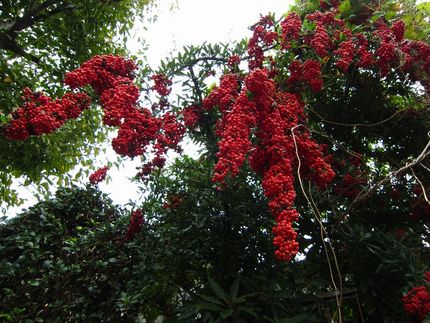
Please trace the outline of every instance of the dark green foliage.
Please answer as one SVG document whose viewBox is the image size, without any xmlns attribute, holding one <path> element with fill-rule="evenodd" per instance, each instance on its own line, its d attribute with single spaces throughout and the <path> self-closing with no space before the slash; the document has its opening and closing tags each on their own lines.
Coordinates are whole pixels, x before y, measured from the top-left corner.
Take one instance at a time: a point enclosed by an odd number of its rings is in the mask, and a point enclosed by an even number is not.
<svg viewBox="0 0 430 323">
<path fill-rule="evenodd" d="M 0 312 L 3 316 L 13 321 L 23 321 L 27 319 L 35 321 L 57 322 L 74 321 L 98 321 L 106 317 L 113 321 L 122 320 L 121 296 L 125 291 L 124 285 L 128 280 L 127 267 L 131 267 L 136 249 L 131 243 L 127 249 L 124 239 L 125 224 L 119 211 L 106 196 L 93 188 L 81 189 L 73 187 L 69 189 L 60 189 L 54 198 L 38 204 L 22 214 L 0 225 L 0 271 L 1 299 Z"/>
</svg>

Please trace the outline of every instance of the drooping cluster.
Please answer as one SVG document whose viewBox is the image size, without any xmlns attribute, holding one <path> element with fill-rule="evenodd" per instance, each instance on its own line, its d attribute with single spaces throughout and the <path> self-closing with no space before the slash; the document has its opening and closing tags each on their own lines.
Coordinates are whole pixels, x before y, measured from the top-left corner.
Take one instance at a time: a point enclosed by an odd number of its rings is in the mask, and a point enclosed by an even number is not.
<svg viewBox="0 0 430 323">
<path fill-rule="evenodd" d="M 127 229 L 126 236 L 126 240 L 128 241 L 132 239 L 139 232 L 140 232 L 144 223 L 143 213 L 142 210 L 138 209 L 134 211 L 133 211 L 130 218 L 130 222 Z"/>
<path fill-rule="evenodd" d="M 290 74 L 286 82 L 292 89 L 302 88 L 301 85 L 306 85 L 310 87 L 311 91 L 315 93 L 321 91 L 323 87 L 323 82 L 321 72 L 321 66 L 319 62 L 315 60 L 306 60 L 303 64 L 297 60 L 293 60 L 288 68 Z"/>
<path fill-rule="evenodd" d="M 386 76 L 391 72 L 397 73 L 398 69 L 407 74 L 410 80 L 419 82 L 430 92 L 430 46 L 422 41 L 404 40 L 405 26 L 404 21 L 396 20 L 391 23 L 380 19 L 370 24 L 365 18 L 364 25 L 356 32 L 342 20 L 337 18 L 338 10 L 334 4 L 331 8 L 327 7 L 325 12 L 315 12 L 306 16 L 303 24 L 297 14 L 291 13 L 280 23 L 281 31 L 279 37 L 282 48 L 288 50 L 294 40 L 296 50 L 305 44 L 313 48 L 313 53 L 307 52 L 308 60 L 313 60 L 319 63 L 332 64 L 345 74 L 349 68 L 363 68 L 376 70 L 382 77 Z M 263 61 L 268 58 L 260 56 L 258 61 Z M 294 64 L 291 69 L 298 66 Z"/>
<path fill-rule="evenodd" d="M 430 291 L 429 287 L 430 281 L 430 272 L 425 272 L 425 285 L 418 286 L 414 287 L 404 295 L 402 299 L 404 310 L 409 314 L 417 319 L 421 322 L 430 314 Z"/>
<path fill-rule="evenodd" d="M 273 18 L 270 16 L 263 16 L 257 24 L 252 27 L 253 35 L 249 41 L 248 46 L 248 53 L 250 57 L 248 61 L 248 65 L 250 70 L 257 68 L 261 68 L 263 66 L 264 54 L 264 49 L 273 44 L 276 39 L 277 41 L 278 35 L 273 29 L 274 25 Z"/>
<path fill-rule="evenodd" d="M 71 92 L 67 93 L 60 99 L 53 100 L 41 92 L 33 92 L 27 88 L 23 90 L 23 96 L 24 104 L 12 113 L 13 119 L 4 130 L 6 138 L 10 140 L 26 140 L 29 136 L 47 134 L 51 133 L 58 129 L 69 119 L 77 118 L 83 111 L 89 107 L 90 99 L 85 93 L 75 93 Z"/>
<path fill-rule="evenodd" d="M 281 23 L 281 27 L 282 31 L 281 36 L 281 43 L 284 49 L 289 49 L 291 46 L 291 42 L 298 39 L 300 35 L 300 33 L 302 26 L 302 22 L 298 14 L 294 12 L 292 12 L 288 14 L 288 15 Z"/>
<path fill-rule="evenodd" d="M 298 251 L 298 244 L 295 240 L 297 235 L 293 228 L 293 224 L 298 218 L 299 214 L 294 208 L 295 193 L 294 184 L 294 171 L 298 158 L 296 148 L 300 150 L 300 155 L 307 156 L 313 155 L 308 160 L 310 167 L 316 167 L 314 176 L 302 174 L 322 186 L 329 183 L 334 176 L 333 172 L 322 156 L 322 151 L 318 146 L 303 129 L 298 129 L 296 134 L 291 130 L 305 119 L 303 108 L 303 104 L 296 95 L 286 92 L 277 91 L 275 82 L 269 77 L 269 72 L 265 69 L 254 69 L 245 77 L 242 88 L 237 98 L 229 97 L 235 101 L 229 106 L 224 106 L 224 110 L 219 144 L 218 161 L 214 168 L 215 174 L 212 180 L 223 185 L 227 177 L 232 177 L 238 174 L 242 165 L 248 159 L 253 170 L 263 178 L 262 184 L 265 196 L 269 199 L 269 209 L 276 221 L 276 225 L 273 229 L 275 252 L 276 259 L 287 261 L 293 258 Z M 223 82 L 206 103 L 210 102 L 216 105 L 223 96 L 217 96 L 221 93 L 226 93 L 225 89 L 220 89 Z M 301 143 L 296 147 L 297 142 Z"/>
<path fill-rule="evenodd" d="M 140 90 L 133 82 L 136 65 L 131 61 L 118 56 L 110 55 L 98 55 L 85 62 L 77 69 L 65 74 L 65 83 L 73 89 L 77 90 L 89 85 L 99 97 L 104 112 L 103 123 L 108 126 L 118 127 L 118 136 L 112 140 L 112 146 L 116 153 L 124 156 L 133 157 L 140 156 L 147 152 L 151 144 L 155 158 L 144 165 L 147 174 L 156 167 L 160 168 L 164 166 L 168 149 L 180 150 L 178 145 L 186 129 L 177 118 L 169 112 L 163 111 L 156 116 L 149 108 L 141 108 L 138 104 Z M 4 128 L 5 136 L 11 140 L 25 140 L 31 135 L 39 135 L 53 132 L 64 124 L 65 120 L 78 117 L 84 109 L 88 108 L 90 101 L 89 97 L 83 92 L 65 94 L 61 99 L 53 100 L 41 93 L 35 93 L 27 88 L 24 92 L 24 104 L 13 113 L 14 119 Z M 171 82 L 163 74 L 158 74 L 151 77 L 155 82 L 153 89 L 163 96 L 169 95 Z M 94 175 L 95 182 L 98 177 Z M 167 106 L 163 102 L 163 107 Z"/>
<path fill-rule="evenodd" d="M 201 109 L 199 106 L 195 105 L 190 105 L 182 110 L 182 114 L 184 122 L 185 127 L 189 129 L 194 129 L 198 123 L 201 118 Z"/>
<path fill-rule="evenodd" d="M 100 168 L 94 172 L 89 176 L 89 182 L 94 185 L 99 183 L 103 181 L 106 178 L 107 172 L 109 169 L 109 167 L 107 166 L 103 166 L 105 167 Z"/>
<path fill-rule="evenodd" d="M 154 90 L 161 96 L 166 96 L 170 94 L 171 90 L 170 85 L 171 87 L 172 83 L 164 74 L 156 74 L 151 77 L 155 84 L 152 88 Z"/>
<path fill-rule="evenodd" d="M 107 125 L 119 127 L 118 134 L 112 141 L 112 146 L 116 153 L 124 156 L 133 157 L 140 156 L 147 152 L 152 143 L 152 152 L 156 155 L 153 159 L 144 165 L 147 174 L 155 167 L 163 168 L 165 161 L 165 155 L 168 149 L 177 149 L 185 130 L 184 126 L 168 112 L 157 117 L 147 108 L 142 108 L 138 105 L 139 89 L 133 82 L 135 66 L 133 62 L 120 57 L 109 55 L 97 56 L 86 62 L 78 69 L 66 74 L 66 83 L 72 87 L 81 87 L 89 84 L 99 94 L 104 112 L 103 122 Z M 163 96 L 169 95 L 171 82 L 162 73 L 151 76 L 155 83 L 153 89 Z"/>
</svg>

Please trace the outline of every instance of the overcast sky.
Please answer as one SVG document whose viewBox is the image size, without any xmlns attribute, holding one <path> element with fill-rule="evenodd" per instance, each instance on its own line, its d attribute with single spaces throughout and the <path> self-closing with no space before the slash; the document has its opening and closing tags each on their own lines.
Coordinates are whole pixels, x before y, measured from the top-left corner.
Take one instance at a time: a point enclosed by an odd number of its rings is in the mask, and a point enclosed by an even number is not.
<svg viewBox="0 0 430 323">
<path fill-rule="evenodd" d="M 258 21 L 260 14 L 275 13 L 277 18 L 287 12 L 292 1 L 268 0 L 178 0 L 176 9 L 170 10 L 175 1 L 171 0 L 159 0 L 158 15 L 157 22 L 149 26 L 147 31 L 138 30 L 134 35 L 144 37 L 149 45 L 148 60 L 151 66 L 157 66 L 159 59 L 168 56 L 171 51 L 180 49 L 185 45 L 198 45 L 204 42 L 226 42 L 234 40 L 239 40 L 250 35 L 248 27 Z M 133 51 L 138 45 L 131 42 L 129 47 Z"/>
</svg>

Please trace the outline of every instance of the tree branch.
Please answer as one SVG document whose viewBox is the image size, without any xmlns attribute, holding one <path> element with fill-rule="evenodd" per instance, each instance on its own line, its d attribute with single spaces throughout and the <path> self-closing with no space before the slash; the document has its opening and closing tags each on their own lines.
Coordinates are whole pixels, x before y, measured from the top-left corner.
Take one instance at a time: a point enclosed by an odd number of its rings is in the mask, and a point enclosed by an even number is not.
<svg viewBox="0 0 430 323">
<path fill-rule="evenodd" d="M 361 191 L 359 195 L 351 202 L 349 209 L 354 205 L 364 200 L 374 192 L 378 188 L 383 186 L 389 182 L 393 177 L 396 177 L 402 174 L 406 171 L 419 163 L 423 160 L 430 155 L 430 150 L 429 152 L 430 144 L 430 140 L 418 157 L 411 162 L 402 167 L 396 171 L 392 174 L 387 176 L 376 184 L 372 186 L 366 191 L 365 190 Z"/>
<path fill-rule="evenodd" d="M 7 37 L 10 35 L 6 34 L 0 34 L 0 49 L 8 50 L 18 55 L 28 59 L 37 64 L 40 64 L 40 59 L 37 57 L 29 53 L 25 52 L 25 50 L 20 46 L 19 45 L 13 37 Z"/>
<path fill-rule="evenodd" d="M 33 25 L 37 22 L 48 18 L 52 16 L 76 7 L 70 3 L 64 2 L 61 6 L 60 4 L 57 8 L 53 8 L 51 11 L 43 12 L 51 6 L 58 2 L 54 0 L 48 0 L 43 3 L 32 7 L 28 12 L 24 13 L 23 17 L 16 20 L 14 24 L 10 30 L 13 31 L 20 31 Z"/>
</svg>

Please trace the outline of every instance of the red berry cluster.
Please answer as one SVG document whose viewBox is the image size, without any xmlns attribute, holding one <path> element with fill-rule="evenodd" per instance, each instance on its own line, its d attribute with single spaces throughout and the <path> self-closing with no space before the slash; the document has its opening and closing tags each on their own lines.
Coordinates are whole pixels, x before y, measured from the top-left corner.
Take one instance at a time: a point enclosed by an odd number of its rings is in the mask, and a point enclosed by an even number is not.
<svg viewBox="0 0 430 323">
<path fill-rule="evenodd" d="M 288 68 L 290 74 L 287 80 L 287 84 L 296 89 L 302 89 L 301 84 L 309 85 L 310 89 L 315 93 L 321 91 L 323 87 L 323 82 L 321 72 L 321 66 L 319 62 L 315 60 L 306 60 L 303 64 L 297 60 L 293 60 Z"/>
<path fill-rule="evenodd" d="M 209 110 L 216 106 L 221 110 L 221 112 L 229 111 L 233 103 L 236 99 L 238 95 L 239 85 L 239 77 L 235 74 L 227 74 L 222 77 L 220 81 L 220 85 L 212 90 L 208 96 L 204 99 L 203 104 L 203 109 Z"/>
<path fill-rule="evenodd" d="M 185 130 L 184 126 L 169 112 L 157 117 L 147 108 L 138 107 L 139 89 L 133 82 L 133 72 L 136 68 L 135 64 L 123 58 L 110 55 L 97 56 L 86 62 L 78 69 L 66 74 L 66 83 L 73 87 L 91 85 L 99 95 L 104 111 L 103 123 L 107 125 L 119 127 L 118 134 L 112 141 L 112 146 L 116 153 L 125 156 L 133 157 L 140 156 L 147 152 L 148 147 L 152 144 L 153 151 L 155 158 L 143 166 L 147 175 L 154 167 L 163 167 L 165 163 L 165 155 L 169 148 L 177 149 Z M 170 90 L 166 87 L 172 83 L 163 74 L 158 74 L 151 77 L 155 82 L 153 89 L 163 96 L 169 95 Z"/>
<path fill-rule="evenodd" d="M 281 27 L 282 33 L 281 35 L 282 45 L 284 49 L 289 49 L 291 46 L 291 42 L 298 39 L 299 37 L 302 25 L 302 22 L 298 14 L 294 12 L 290 13 L 289 13 L 287 17 L 281 22 Z"/>
<path fill-rule="evenodd" d="M 103 166 L 105 167 L 100 168 L 94 172 L 89 176 L 89 179 L 90 183 L 94 185 L 99 183 L 103 181 L 106 178 L 107 172 L 109 169 L 109 167 L 107 166 Z"/>
<path fill-rule="evenodd" d="M 131 215 L 130 222 L 127 229 L 126 236 L 126 240 L 128 241 L 132 239 L 141 229 L 144 223 L 144 220 L 142 210 L 138 209 L 134 211 L 133 211 Z"/>
<path fill-rule="evenodd" d="M 236 67 L 237 68 L 240 63 L 241 59 L 238 55 L 233 55 L 230 57 L 229 58 L 227 62 L 227 65 L 231 71 L 234 71 Z"/>
<path fill-rule="evenodd" d="M 187 107 L 182 110 L 182 114 L 184 122 L 184 125 L 189 129 L 194 129 L 198 124 L 198 123 L 202 116 L 201 113 L 201 109 L 198 105 L 192 105 Z"/>
<path fill-rule="evenodd" d="M 83 110 L 87 109 L 90 103 L 90 98 L 84 93 L 67 93 L 60 99 L 54 100 L 40 92 L 33 92 L 26 87 L 23 91 L 23 96 L 24 104 L 12 113 L 13 119 L 4 129 L 6 138 L 10 140 L 25 140 L 32 135 L 39 135 L 52 133 L 59 128 L 69 119 L 77 118 L 81 114 Z"/>
<path fill-rule="evenodd" d="M 310 41 L 310 46 L 314 49 L 318 56 L 323 57 L 327 56 L 329 50 L 333 48 L 332 40 L 331 39 L 326 29 L 322 24 L 318 24 L 316 28 L 316 30 L 313 36 Z"/>
<path fill-rule="evenodd" d="M 354 57 L 354 50 L 355 52 L 354 44 L 352 40 L 347 40 L 349 41 L 345 41 L 340 44 L 338 49 L 334 51 L 334 54 L 338 56 L 339 58 L 336 63 L 336 66 L 345 73 L 348 71 L 349 66 L 353 63 Z"/>
<path fill-rule="evenodd" d="M 71 72 L 66 73 L 64 82 L 72 88 L 78 88 L 90 85 L 95 90 L 98 95 L 100 95 L 106 90 L 113 87 L 112 85 L 114 82 L 122 77 L 127 81 L 134 78 L 134 71 L 138 67 L 131 60 L 127 60 L 120 56 L 108 55 L 98 55 L 85 62 L 77 69 Z"/>
<path fill-rule="evenodd" d="M 164 74 L 156 74 L 151 77 L 151 78 L 155 83 L 155 85 L 151 88 L 154 90 L 161 96 L 166 96 L 170 94 L 171 90 L 170 86 L 172 85 L 172 81 L 167 78 Z"/>
<path fill-rule="evenodd" d="M 296 135 L 292 133 L 292 129 L 305 119 L 303 104 L 296 95 L 285 92 L 277 92 L 275 83 L 269 76 L 269 72 L 265 69 L 254 69 L 245 77 L 243 86 L 238 96 L 230 106 L 223 106 L 228 110 L 223 113 L 219 144 L 218 161 L 215 167 L 215 174 L 212 181 L 223 184 L 227 176 L 236 176 L 249 154 L 249 162 L 253 170 L 258 174 L 262 175 L 264 193 L 269 201 L 269 209 L 277 223 L 273 230 L 274 237 L 275 255 L 277 259 L 287 261 L 293 258 L 298 251 L 298 244 L 295 240 L 297 234 L 293 228 L 293 223 L 299 216 L 294 207 L 295 194 L 294 183 L 294 168 L 297 161 L 295 142 Z M 301 156 L 309 159 L 308 166 L 315 167 L 315 175 L 303 174 L 310 179 L 315 181 L 322 186 L 328 184 L 335 175 L 323 157 L 322 151 L 305 130 L 297 130 L 297 141 Z M 224 98 L 223 94 L 230 95 L 230 82 L 222 82 L 215 92 L 211 93 L 210 100 L 205 101 L 206 105 L 219 103 Z M 251 140 L 254 135 L 256 140 Z M 235 99 L 233 94 L 230 98 Z"/>
<path fill-rule="evenodd" d="M 416 318 L 421 322 L 427 317 L 430 312 L 430 292 L 429 288 L 430 278 L 430 272 L 426 272 L 425 275 L 426 285 L 418 286 L 412 288 L 407 294 L 403 296 L 402 300 L 404 309 L 407 313 Z"/>
<path fill-rule="evenodd" d="M 334 163 L 335 167 L 337 168 L 337 172 L 341 174 L 341 181 L 337 183 L 334 189 L 335 193 L 353 200 L 358 196 L 362 190 L 364 186 L 368 185 L 368 175 L 364 169 L 364 163 L 360 156 L 351 156 L 347 159 L 339 160 Z"/>
<path fill-rule="evenodd" d="M 338 11 L 333 7 L 325 12 L 316 12 L 305 17 L 307 21 L 315 24 L 315 28 L 309 35 L 308 30 L 308 24 L 304 27 L 297 14 L 291 13 L 280 23 L 280 37 L 282 49 L 288 49 L 295 40 L 299 49 L 301 45 L 309 45 L 314 51 L 313 56 L 318 56 L 322 62 L 331 61 L 330 57 L 334 57 L 334 63 L 344 74 L 350 67 L 373 69 L 379 72 L 382 77 L 394 72 L 400 68 L 403 73 L 407 73 L 410 80 L 420 82 L 430 92 L 430 46 L 421 41 L 412 41 L 404 40 L 405 24 L 400 20 L 394 21 L 391 26 L 382 20 L 367 24 L 360 32 L 355 32 L 341 20 L 336 18 Z M 261 67 L 265 58 L 262 52 L 262 46 L 254 50 L 258 55 L 251 55 L 253 64 L 252 68 Z M 290 68 L 292 78 L 289 83 L 294 82 L 298 65 L 292 61 Z M 249 47 L 254 48 L 261 37 L 251 39 Z M 315 84 L 313 88 L 318 89 L 320 85 Z M 264 34 L 261 29 L 257 35 Z"/>
<path fill-rule="evenodd" d="M 179 149 L 178 145 L 185 131 L 184 127 L 173 114 L 167 112 L 156 117 L 149 109 L 138 107 L 139 89 L 133 82 L 136 65 L 131 61 L 114 55 L 99 55 L 82 64 L 79 68 L 66 74 L 65 83 L 74 89 L 90 85 L 99 96 L 104 112 L 103 121 L 104 125 L 119 127 L 118 134 L 112 141 L 113 148 L 118 154 L 131 157 L 139 156 L 145 153 L 151 144 L 155 158 L 143 166 L 147 174 L 155 167 L 161 168 L 165 164 L 167 149 Z M 14 113 L 14 119 L 5 129 L 5 136 L 12 140 L 25 140 L 31 135 L 38 135 L 52 132 L 62 126 L 66 119 L 75 118 L 89 105 L 89 97 L 83 93 L 68 93 L 61 98 L 54 101 L 40 93 L 34 93 L 27 89 L 24 92 L 25 104 Z M 155 82 L 154 90 L 163 96 L 167 95 L 171 92 L 167 87 L 172 83 L 161 74 L 151 77 Z M 99 169 L 89 181 L 96 183 L 102 177 L 103 171 Z"/>
<path fill-rule="evenodd" d="M 276 39 L 278 38 L 278 34 L 273 30 L 274 24 L 272 16 L 263 16 L 258 23 L 254 25 L 251 29 L 253 30 L 253 35 L 250 39 L 248 45 L 248 53 L 250 57 L 248 63 L 249 69 L 261 68 L 263 66 L 264 54 L 264 48 L 273 44 Z"/>
</svg>

